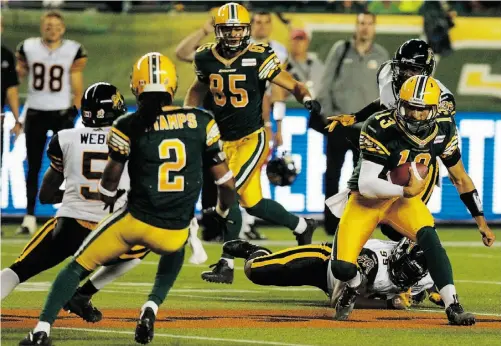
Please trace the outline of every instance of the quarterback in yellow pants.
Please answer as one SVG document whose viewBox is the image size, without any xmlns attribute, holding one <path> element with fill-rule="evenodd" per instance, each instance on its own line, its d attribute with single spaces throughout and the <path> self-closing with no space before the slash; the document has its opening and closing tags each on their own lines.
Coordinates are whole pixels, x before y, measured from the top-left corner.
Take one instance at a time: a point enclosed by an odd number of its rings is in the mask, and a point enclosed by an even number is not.
<svg viewBox="0 0 501 346">
<path fill-rule="evenodd" d="M 361 281 L 361 275 L 357 268 L 357 257 L 378 223 L 388 224 L 403 235 L 418 243 L 424 252 L 430 274 L 437 287 L 444 302 L 449 323 L 456 325 L 471 325 L 475 323 L 475 316 L 465 312 L 459 303 L 454 284 L 451 265 L 448 257 L 438 238 L 431 213 L 419 196 L 426 185 L 427 179 L 416 175 L 415 162 L 427 165 L 435 164 L 438 155 L 446 167 L 463 201 L 476 221 L 485 245 L 490 247 L 496 238 L 484 219 L 481 203 L 474 185 L 464 169 L 458 145 L 458 136 L 454 122 L 449 118 L 436 119 L 440 93 L 439 84 L 431 77 L 419 75 L 410 78 L 402 86 L 397 108 L 373 114 L 365 123 L 360 134 L 361 158 L 348 184 L 351 193 L 344 209 L 334 241 L 331 262 L 331 269 L 334 277 L 347 284 L 338 300 L 334 303 L 336 307 L 335 319 L 346 320 L 353 309 Z M 407 162 L 412 162 L 409 170 L 410 180 L 407 187 L 396 185 L 382 178 L 386 173 Z"/>
<path fill-rule="evenodd" d="M 161 255 L 153 289 L 148 300 L 142 307 L 135 334 L 135 341 L 146 345 L 153 339 L 154 325 L 157 311 L 173 284 L 183 264 L 184 249 L 189 233 L 188 228 L 193 217 L 195 206 L 201 188 L 202 164 L 208 164 L 218 186 L 219 200 L 214 212 L 224 224 L 230 206 L 235 202 L 234 178 L 219 147 L 219 131 L 211 115 L 201 109 L 173 107 L 172 103 L 177 85 L 177 76 L 175 67 L 169 59 L 159 53 L 147 53 L 134 64 L 131 79 L 131 88 L 138 101 L 138 112 L 119 117 L 113 124 L 108 136 L 109 158 L 98 188 L 101 200 L 112 206 L 116 199 L 118 182 L 128 160 L 130 186 L 127 205 L 118 210 L 102 221 L 98 226 L 85 240 L 71 262 L 59 274 L 51 289 L 37 325 L 19 345 L 51 345 L 49 333 L 59 311 L 75 292 L 82 275 L 130 250 L 134 245 L 142 245 Z"/>
</svg>

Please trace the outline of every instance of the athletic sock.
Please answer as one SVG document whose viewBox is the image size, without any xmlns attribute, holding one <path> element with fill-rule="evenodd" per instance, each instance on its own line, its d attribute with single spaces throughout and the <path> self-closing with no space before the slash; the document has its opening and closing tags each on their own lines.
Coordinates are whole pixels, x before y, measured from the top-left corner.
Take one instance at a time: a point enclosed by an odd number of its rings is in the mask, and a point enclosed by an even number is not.
<svg viewBox="0 0 501 346">
<path fill-rule="evenodd" d="M 153 301 L 150 300 L 146 302 L 141 308 L 140 318 L 141 318 L 143 314 L 146 309 L 147 308 L 151 308 L 156 316 L 158 312 L 159 306 Z"/>
<path fill-rule="evenodd" d="M 123 275 L 138 265 L 141 261 L 140 259 L 137 258 L 129 260 L 120 262 L 116 264 L 101 267 L 89 280 L 97 290 L 101 289 L 105 286 Z"/>
<path fill-rule="evenodd" d="M 82 295 L 91 297 L 99 291 L 94 285 L 91 280 L 87 280 L 85 284 L 78 289 L 78 293 Z"/>
<path fill-rule="evenodd" d="M 234 269 L 234 259 L 230 258 L 232 259 L 229 258 L 221 257 L 221 259 L 225 260 L 230 268 L 233 269 Z"/>
<path fill-rule="evenodd" d="M 154 285 L 148 299 L 153 302 L 159 307 L 163 302 L 174 283 L 181 269 L 184 259 L 185 249 L 184 247 L 180 250 L 173 253 L 161 256 L 159 262 Z"/>
<path fill-rule="evenodd" d="M 77 288 L 80 281 L 80 276 L 87 270 L 79 264 L 74 259 L 59 273 L 51 288 L 40 317 L 40 321 L 47 322 L 52 325 L 54 322 L 59 312 L 66 302 L 67 302 L 71 299 Z"/>
<path fill-rule="evenodd" d="M 234 203 L 234 205 L 230 209 L 227 218 L 226 227 L 224 227 L 223 238 L 225 242 L 232 240 L 238 239 L 239 234 L 242 226 L 242 216 L 239 207 L 238 203 Z"/>
<path fill-rule="evenodd" d="M 5 268 L 0 272 L 1 292 L 1 301 L 5 298 L 19 285 L 20 281 L 20 280 L 18 276 L 13 270 L 9 268 Z"/>
<path fill-rule="evenodd" d="M 307 228 L 307 224 L 305 219 L 301 217 L 299 220 L 298 224 L 294 230 L 295 233 L 300 234 L 304 232 Z"/>
<path fill-rule="evenodd" d="M 44 332 L 48 335 L 46 336 L 50 336 L 50 334 L 51 324 L 47 322 L 39 321 L 33 331 L 33 333 L 42 332 Z"/>
<path fill-rule="evenodd" d="M 298 225 L 300 221 L 300 218 L 288 212 L 282 205 L 275 201 L 268 199 L 262 198 L 257 204 L 250 208 L 246 208 L 247 212 L 252 215 L 260 218 L 266 221 L 279 225 L 285 226 L 291 230 L 295 230 Z"/>
<path fill-rule="evenodd" d="M 348 286 L 350 286 L 352 288 L 357 288 L 361 283 L 361 276 L 359 271 L 357 269 L 357 273 L 356 276 L 348 281 L 347 282 Z"/>
<path fill-rule="evenodd" d="M 458 299 L 456 291 L 455 286 L 451 284 L 449 284 L 440 289 L 440 295 L 444 303 L 446 308 L 450 305 L 458 302 Z"/>
</svg>

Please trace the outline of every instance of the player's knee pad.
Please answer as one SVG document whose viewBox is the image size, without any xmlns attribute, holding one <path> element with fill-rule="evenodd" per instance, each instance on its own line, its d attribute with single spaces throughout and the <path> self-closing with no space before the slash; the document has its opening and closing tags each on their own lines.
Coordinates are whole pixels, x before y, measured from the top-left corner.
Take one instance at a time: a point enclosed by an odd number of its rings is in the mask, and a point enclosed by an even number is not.
<svg viewBox="0 0 501 346">
<path fill-rule="evenodd" d="M 394 241 L 399 242 L 404 236 L 397 231 L 392 227 L 390 225 L 384 224 L 380 224 L 380 228 L 382 233 L 391 240 Z"/>
<path fill-rule="evenodd" d="M 340 260 L 331 260 L 331 270 L 334 277 L 341 281 L 346 282 L 354 278 L 357 274 L 357 267 L 355 264 L 348 262 Z"/>
</svg>

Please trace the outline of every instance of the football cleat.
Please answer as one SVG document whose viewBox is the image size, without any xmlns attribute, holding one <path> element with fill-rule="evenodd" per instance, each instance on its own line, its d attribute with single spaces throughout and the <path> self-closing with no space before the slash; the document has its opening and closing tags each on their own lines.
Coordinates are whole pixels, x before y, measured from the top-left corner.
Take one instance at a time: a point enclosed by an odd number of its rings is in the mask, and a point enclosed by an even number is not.
<svg viewBox="0 0 501 346">
<path fill-rule="evenodd" d="M 453 303 L 447 307 L 446 312 L 450 325 L 467 326 L 474 325 L 476 321 L 474 315 L 470 313 L 465 312 L 461 304 L 457 303 Z"/>
<path fill-rule="evenodd" d="M 154 324 L 156 317 L 154 312 L 152 308 L 146 307 L 142 313 L 137 323 L 135 333 L 135 342 L 142 344 L 146 344 L 150 343 L 153 339 L 154 335 Z"/>
<path fill-rule="evenodd" d="M 313 234 L 316 229 L 318 225 L 316 221 L 316 220 L 309 218 L 305 218 L 306 224 L 307 222 L 307 227 L 305 231 L 304 232 L 300 234 L 293 232 L 295 235 L 299 246 L 303 245 L 307 245 L 312 243 L 312 240 Z"/>
<path fill-rule="evenodd" d="M 230 268 L 227 261 L 221 258 L 217 263 L 210 265 L 209 268 L 214 268 L 210 271 L 205 271 L 201 273 L 201 278 L 206 281 L 216 283 L 223 283 L 230 284 L 233 282 L 234 274 L 234 269 Z"/>
<path fill-rule="evenodd" d="M 64 305 L 63 309 L 68 312 L 73 313 L 81 317 L 84 321 L 88 322 L 93 323 L 99 322 L 102 318 L 102 313 L 96 308 L 92 304 L 90 300 L 91 296 L 81 294 L 77 291 L 70 300 Z"/>
<path fill-rule="evenodd" d="M 271 251 L 265 248 L 250 243 L 244 240 L 237 239 L 233 240 L 223 243 L 223 252 L 234 257 L 239 258 L 247 259 L 254 253 L 259 250 L 264 250 L 271 254 Z"/>
<path fill-rule="evenodd" d="M 36 232 L 37 228 L 36 217 L 31 215 L 25 215 L 23 219 L 23 221 L 20 227 L 16 230 L 15 234 L 18 235 L 26 235 L 33 234 Z"/>
<path fill-rule="evenodd" d="M 347 320 L 350 314 L 354 308 L 356 299 L 359 294 L 357 288 L 353 288 L 347 285 L 346 285 L 341 294 L 335 305 L 336 312 L 334 318 L 336 320 L 342 321 Z"/>
<path fill-rule="evenodd" d="M 46 346 L 50 346 L 52 345 L 52 341 L 50 337 L 48 336 L 46 332 L 42 331 L 41 331 L 34 333 L 30 331 L 26 337 L 22 340 L 19 342 L 19 346 L 39 345 Z"/>
</svg>

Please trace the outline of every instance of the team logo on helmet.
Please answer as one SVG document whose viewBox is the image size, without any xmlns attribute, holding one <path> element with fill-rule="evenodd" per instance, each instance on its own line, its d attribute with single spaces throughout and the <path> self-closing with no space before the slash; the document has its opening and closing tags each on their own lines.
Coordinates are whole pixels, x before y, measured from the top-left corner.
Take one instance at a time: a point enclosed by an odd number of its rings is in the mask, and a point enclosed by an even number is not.
<svg viewBox="0 0 501 346">
<path fill-rule="evenodd" d="M 117 90 L 116 94 L 112 96 L 111 101 L 112 99 L 112 108 L 115 109 L 121 109 L 123 106 L 123 100 L 122 96 L 118 90 Z"/>
</svg>

